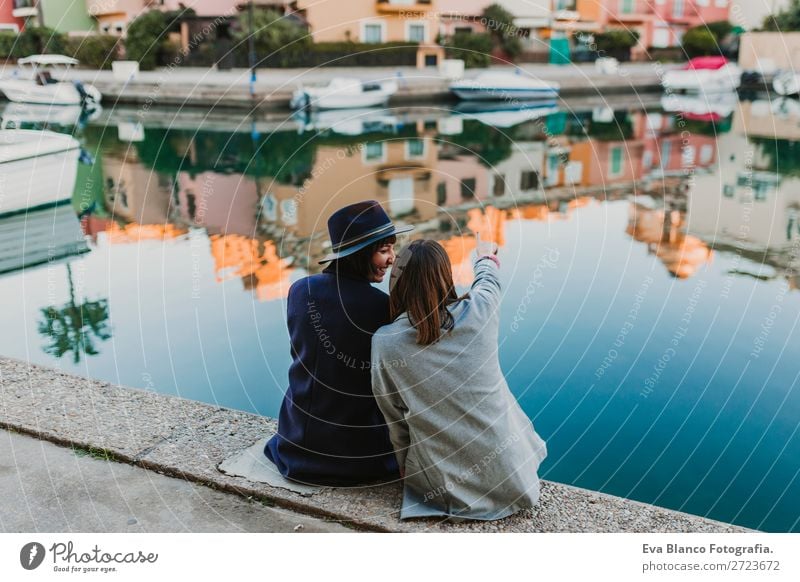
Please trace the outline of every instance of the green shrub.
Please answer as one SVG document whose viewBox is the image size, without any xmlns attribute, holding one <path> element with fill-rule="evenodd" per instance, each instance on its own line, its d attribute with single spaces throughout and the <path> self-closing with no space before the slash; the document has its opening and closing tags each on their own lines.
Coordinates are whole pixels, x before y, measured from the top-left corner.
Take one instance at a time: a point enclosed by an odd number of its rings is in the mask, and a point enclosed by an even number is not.
<svg viewBox="0 0 800 582">
<path fill-rule="evenodd" d="M 265 59 L 273 66 L 292 66 L 302 55 L 310 50 L 312 43 L 311 37 L 306 29 L 294 20 L 286 17 L 273 9 L 255 9 L 253 16 L 253 42 L 257 63 Z M 235 35 L 235 40 L 239 42 L 239 49 L 246 55 L 249 49 L 248 39 L 250 28 L 249 16 L 247 10 L 239 14 L 239 22 L 238 31 Z"/>
<path fill-rule="evenodd" d="M 603 33 L 599 33 L 595 35 L 595 43 L 598 51 L 603 51 L 609 53 L 613 53 L 619 51 L 629 50 L 637 44 L 639 37 L 639 33 L 635 31 L 619 29 L 621 30 L 610 30 Z"/>
<path fill-rule="evenodd" d="M 769 31 L 778 31 L 783 32 L 800 31 L 800 0 L 791 0 L 788 6 L 775 14 L 771 14 L 765 17 L 762 26 L 762 30 Z"/>
<path fill-rule="evenodd" d="M 292 67 L 345 66 L 349 67 L 364 66 L 415 66 L 418 44 L 405 42 L 377 43 L 326 42 L 311 44 L 305 51 L 277 52 L 265 55 L 257 52 L 257 67 Z M 247 51 L 240 46 L 235 55 L 236 66 L 248 67 Z"/>
<path fill-rule="evenodd" d="M 139 15 L 128 25 L 125 47 L 126 59 L 138 61 L 141 70 L 153 70 L 162 60 L 162 55 L 166 41 L 167 20 L 165 15 L 157 10 L 150 10 Z"/>
<path fill-rule="evenodd" d="M 7 31 L 0 31 L 0 58 L 9 58 L 15 55 L 17 48 L 18 33 Z"/>
<path fill-rule="evenodd" d="M 684 50 L 689 58 L 711 55 L 720 54 L 720 48 L 716 36 L 711 32 L 703 28 L 696 28 L 688 31 L 683 35 L 682 45 Z"/>
<path fill-rule="evenodd" d="M 482 67 L 487 67 L 490 63 L 490 58 L 492 47 L 492 38 L 490 34 L 486 33 L 481 33 L 477 34 L 473 33 L 460 32 L 453 35 L 445 44 L 447 57 L 461 59 L 465 61 L 465 67 L 469 68 Z"/>
<path fill-rule="evenodd" d="M 482 16 L 486 23 L 487 29 L 491 36 L 495 47 L 500 49 L 513 59 L 520 55 L 523 49 L 522 43 L 520 39 L 521 33 L 520 29 L 514 25 L 514 16 L 507 10 L 499 4 L 492 4 L 483 11 Z"/>
<path fill-rule="evenodd" d="M 32 55 L 49 53 L 56 54 L 64 54 L 65 50 L 65 35 L 47 27 L 42 27 L 28 26 L 24 31 L 19 34 L 16 48 L 13 55 L 19 58 Z"/>
<path fill-rule="evenodd" d="M 713 33 L 719 42 L 720 42 L 733 31 L 734 25 L 728 21 L 722 20 L 724 21 L 718 21 L 707 23 L 696 28 L 706 29 Z"/>
<path fill-rule="evenodd" d="M 83 66 L 95 69 L 111 69 L 113 60 L 118 60 L 121 44 L 121 38 L 111 35 L 91 35 L 93 36 L 67 38 L 65 55 L 66 54 L 79 60 Z"/>
</svg>

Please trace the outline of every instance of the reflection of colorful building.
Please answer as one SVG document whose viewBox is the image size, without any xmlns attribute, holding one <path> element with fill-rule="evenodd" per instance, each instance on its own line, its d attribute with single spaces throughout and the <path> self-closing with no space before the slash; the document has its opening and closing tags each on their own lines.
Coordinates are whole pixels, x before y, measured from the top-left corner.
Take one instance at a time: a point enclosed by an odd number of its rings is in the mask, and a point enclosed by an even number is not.
<svg viewBox="0 0 800 582">
<path fill-rule="evenodd" d="M 697 177 L 689 195 L 688 208 L 691 218 L 691 231 L 705 239 L 716 243 L 751 249 L 784 251 L 800 243 L 800 176 L 780 175 L 770 161 L 769 155 L 775 146 L 774 138 L 767 147 L 755 147 L 746 136 L 738 133 L 730 133 L 720 137 L 720 158 L 719 173 Z"/>
<path fill-rule="evenodd" d="M 221 174 L 210 171 L 192 175 L 187 172 L 179 172 L 177 179 L 177 190 L 174 217 L 188 226 L 203 227 L 210 234 L 223 233 L 256 236 L 256 221 L 259 205 L 259 194 L 257 184 L 252 178 L 238 174 Z"/>
<path fill-rule="evenodd" d="M 267 301 L 286 297 L 290 285 L 291 261 L 279 258 L 275 243 L 269 240 L 263 241 L 236 234 L 210 235 L 211 251 L 215 265 L 216 280 L 220 282 L 234 278 L 243 279 L 245 289 L 254 289 L 258 301 Z"/>
<path fill-rule="evenodd" d="M 107 210 L 114 219 L 126 222 L 133 222 L 143 225 L 153 224 L 162 225 L 170 221 L 169 213 L 174 183 L 171 177 L 161 173 L 152 171 L 141 163 L 134 149 L 128 148 L 120 153 L 108 153 L 103 156 L 104 190 Z"/>
<path fill-rule="evenodd" d="M 310 179 L 299 186 L 287 185 L 264 179 L 261 197 L 261 227 L 268 232 L 284 232 L 297 240 L 305 241 L 298 250 L 302 263 L 313 269 L 319 268 L 314 259 L 326 254 L 327 232 L 327 219 L 337 208 L 366 199 L 378 200 L 391 216 L 402 221 L 421 222 L 435 218 L 438 211 L 434 175 L 437 153 L 431 136 L 423 135 L 417 138 L 390 138 L 346 146 L 320 145 L 317 149 Z"/>
<path fill-rule="evenodd" d="M 649 252 L 655 254 L 664 264 L 670 273 L 681 279 L 689 278 L 696 273 L 701 266 L 712 261 L 713 253 L 700 238 L 685 233 L 686 222 L 685 216 L 676 210 L 652 209 L 632 203 L 628 226 L 626 232 L 636 240 L 647 244 Z"/>
</svg>

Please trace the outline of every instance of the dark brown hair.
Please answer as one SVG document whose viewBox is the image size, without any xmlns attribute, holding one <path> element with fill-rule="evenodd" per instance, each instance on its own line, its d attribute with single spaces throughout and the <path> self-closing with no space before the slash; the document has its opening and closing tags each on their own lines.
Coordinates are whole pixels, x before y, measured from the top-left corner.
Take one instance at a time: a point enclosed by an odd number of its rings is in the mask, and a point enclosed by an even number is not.
<svg viewBox="0 0 800 582">
<path fill-rule="evenodd" d="M 372 262 L 372 257 L 384 244 L 394 244 L 396 241 L 396 236 L 392 236 L 382 239 L 348 256 L 332 261 L 329 266 L 324 269 L 325 272 L 332 272 L 350 277 L 369 280 L 377 272 L 375 267 Z"/>
<path fill-rule="evenodd" d="M 458 297 L 453 283 L 451 263 L 445 250 L 438 242 L 431 240 L 416 240 L 411 243 L 406 251 L 411 253 L 407 263 L 403 267 L 390 294 L 390 316 L 393 320 L 403 313 L 407 313 L 410 322 L 417 329 L 417 344 L 428 345 L 438 341 L 443 331 L 450 331 L 454 324 L 453 317 L 447 309 L 448 305 L 466 297 Z"/>
</svg>

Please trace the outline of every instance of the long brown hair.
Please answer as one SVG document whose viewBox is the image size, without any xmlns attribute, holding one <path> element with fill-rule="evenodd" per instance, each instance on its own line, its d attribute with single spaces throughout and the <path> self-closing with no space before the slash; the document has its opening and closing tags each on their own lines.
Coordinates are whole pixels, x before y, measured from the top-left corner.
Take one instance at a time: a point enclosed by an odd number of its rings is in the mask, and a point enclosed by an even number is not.
<svg viewBox="0 0 800 582">
<path fill-rule="evenodd" d="M 431 240 L 416 240 L 401 252 L 393 268 L 398 270 L 395 275 L 396 281 L 390 291 L 390 316 L 392 320 L 407 312 L 410 321 L 417 331 L 417 344 L 428 345 L 437 341 L 444 331 L 452 330 L 454 320 L 446 306 L 467 296 L 458 297 L 453 283 L 451 262 L 444 249 L 438 242 Z"/>
</svg>

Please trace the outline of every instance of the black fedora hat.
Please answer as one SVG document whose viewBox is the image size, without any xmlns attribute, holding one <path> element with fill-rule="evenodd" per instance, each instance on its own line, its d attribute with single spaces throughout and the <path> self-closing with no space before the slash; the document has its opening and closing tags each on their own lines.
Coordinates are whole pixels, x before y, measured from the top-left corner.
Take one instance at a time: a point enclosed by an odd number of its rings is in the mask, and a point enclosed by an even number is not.
<svg viewBox="0 0 800 582">
<path fill-rule="evenodd" d="M 328 220 L 328 229 L 332 246 L 331 253 L 319 262 L 321 264 L 350 255 L 384 238 L 413 230 L 414 226 L 397 227 L 376 200 L 368 200 L 346 206 L 336 211 Z"/>
</svg>

